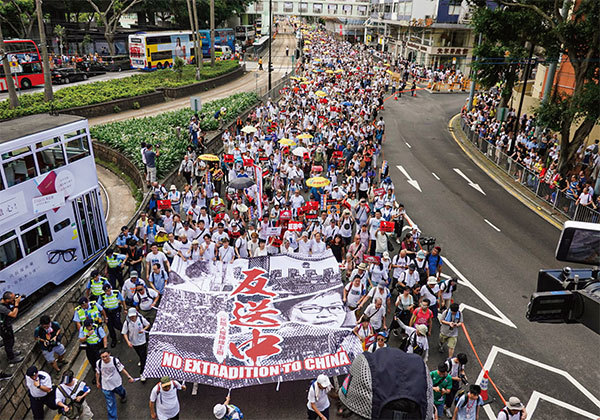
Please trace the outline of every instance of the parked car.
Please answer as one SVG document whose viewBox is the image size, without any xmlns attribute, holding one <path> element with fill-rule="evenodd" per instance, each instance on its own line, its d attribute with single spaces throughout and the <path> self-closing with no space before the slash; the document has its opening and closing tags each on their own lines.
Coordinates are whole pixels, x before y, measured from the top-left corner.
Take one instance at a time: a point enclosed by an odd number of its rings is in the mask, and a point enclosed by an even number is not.
<svg viewBox="0 0 600 420">
<path fill-rule="evenodd" d="M 86 73 L 90 77 L 105 74 L 107 70 L 106 66 L 102 63 L 94 61 L 83 61 L 76 64 L 77 69 Z"/>
<path fill-rule="evenodd" d="M 225 45 L 226 46 L 217 45 L 213 48 L 215 48 L 215 57 L 217 57 L 223 60 L 227 60 L 232 58 L 232 51 L 230 47 Z"/>
<path fill-rule="evenodd" d="M 56 68 L 51 71 L 52 79 L 53 84 L 66 84 L 78 81 L 82 81 L 87 79 L 88 75 L 84 72 L 79 70 L 68 67 L 69 68 Z"/>
<path fill-rule="evenodd" d="M 115 72 L 119 72 L 123 70 L 129 70 L 131 67 L 129 56 L 125 55 L 119 55 L 117 56 L 103 56 L 102 59 L 103 63 L 106 67 L 107 71 Z"/>
</svg>

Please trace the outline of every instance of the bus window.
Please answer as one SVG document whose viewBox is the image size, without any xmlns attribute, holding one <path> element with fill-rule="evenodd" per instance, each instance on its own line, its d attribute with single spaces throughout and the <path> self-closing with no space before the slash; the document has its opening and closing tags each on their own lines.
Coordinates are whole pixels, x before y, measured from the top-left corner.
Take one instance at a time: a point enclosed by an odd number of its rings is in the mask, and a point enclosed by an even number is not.
<svg viewBox="0 0 600 420">
<path fill-rule="evenodd" d="M 86 157 L 90 155 L 89 145 L 87 136 L 83 136 L 69 141 L 65 143 L 67 156 L 69 163 L 71 163 Z M 67 137 L 65 134 L 65 141 Z"/>
<path fill-rule="evenodd" d="M 68 218 L 64 220 L 56 224 L 55 224 L 53 228 L 55 232 L 58 232 L 63 229 L 69 226 L 71 222 L 70 221 Z"/>
<path fill-rule="evenodd" d="M 43 71 L 42 70 L 41 64 L 36 62 L 37 63 L 23 63 L 22 66 L 22 73 L 20 74 L 37 74 Z"/>
<path fill-rule="evenodd" d="M 60 137 L 56 137 L 56 138 L 43 141 L 36 144 L 36 157 L 40 174 L 46 173 L 65 165 L 66 161 L 64 155 Z"/>
<path fill-rule="evenodd" d="M 0 270 L 5 268 L 22 258 L 22 254 L 16 234 L 14 230 L 0 236 Z"/>
<path fill-rule="evenodd" d="M 18 184 L 35 177 L 38 175 L 35 167 L 35 162 L 31 153 L 27 153 L 16 158 L 8 162 L 4 162 L 3 165 L 4 172 L 6 177 L 7 187 L 11 187 Z M 2 155 L 3 158 L 13 152 L 9 152 Z"/>
<path fill-rule="evenodd" d="M 46 216 L 43 215 L 25 224 L 20 227 L 22 240 L 26 255 L 28 255 L 52 241 L 52 237 L 49 223 Z"/>
</svg>

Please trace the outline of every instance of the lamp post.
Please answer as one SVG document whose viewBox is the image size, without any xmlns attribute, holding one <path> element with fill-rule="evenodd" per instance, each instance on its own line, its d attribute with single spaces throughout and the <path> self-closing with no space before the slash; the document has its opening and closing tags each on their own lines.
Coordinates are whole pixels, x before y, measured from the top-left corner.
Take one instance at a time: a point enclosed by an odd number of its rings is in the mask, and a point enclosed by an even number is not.
<svg viewBox="0 0 600 420">
<path fill-rule="evenodd" d="M 268 90 L 270 91 L 272 88 L 272 26 L 273 22 L 272 15 L 272 0 L 269 0 L 269 48 L 268 71 Z"/>
</svg>

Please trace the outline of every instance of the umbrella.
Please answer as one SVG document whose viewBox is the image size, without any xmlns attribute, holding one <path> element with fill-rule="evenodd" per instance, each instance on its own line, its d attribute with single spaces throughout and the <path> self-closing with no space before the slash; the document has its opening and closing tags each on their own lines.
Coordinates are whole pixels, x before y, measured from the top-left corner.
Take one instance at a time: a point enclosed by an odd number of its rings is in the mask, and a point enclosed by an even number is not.
<svg viewBox="0 0 600 420">
<path fill-rule="evenodd" d="M 241 131 L 245 133 L 253 133 L 257 132 L 257 128 L 249 125 L 242 128 Z"/>
<path fill-rule="evenodd" d="M 306 185 L 312 187 L 319 188 L 324 187 L 330 184 L 331 181 L 329 179 L 322 177 L 312 177 L 314 178 L 310 178 L 306 181 Z"/>
<path fill-rule="evenodd" d="M 351 102 L 347 101 L 343 102 L 342 101 L 342 105 L 347 106 L 352 106 L 353 104 Z"/>
<path fill-rule="evenodd" d="M 307 153 L 310 151 L 306 148 L 301 146 L 297 147 L 292 151 L 292 154 L 299 157 L 303 157 L 305 153 Z"/>
<path fill-rule="evenodd" d="M 332 70 L 326 70 L 326 73 L 329 74 L 334 74 L 334 71 Z"/>
<path fill-rule="evenodd" d="M 206 161 L 211 161 L 215 162 L 219 161 L 219 157 L 215 155 L 211 154 L 203 154 L 199 156 L 200 159 Z"/>
<path fill-rule="evenodd" d="M 342 73 L 345 71 L 342 69 L 339 69 L 335 70 L 335 73 Z"/>
<path fill-rule="evenodd" d="M 321 90 L 317 91 L 315 93 L 316 96 L 323 97 L 327 96 L 327 93 Z"/>
<path fill-rule="evenodd" d="M 283 138 L 278 141 L 279 145 L 280 144 L 288 146 L 293 146 L 297 144 L 292 140 L 287 138 Z"/>
<path fill-rule="evenodd" d="M 245 189 L 250 187 L 256 183 L 250 178 L 246 177 L 240 177 L 234 179 L 229 183 L 229 187 L 239 190 Z"/>
<path fill-rule="evenodd" d="M 296 137 L 299 139 L 312 139 L 313 137 L 312 135 L 307 133 L 304 133 Z"/>
<path fill-rule="evenodd" d="M 317 73 L 324 72 L 324 70 L 322 69 L 313 69 L 313 72 Z"/>
</svg>

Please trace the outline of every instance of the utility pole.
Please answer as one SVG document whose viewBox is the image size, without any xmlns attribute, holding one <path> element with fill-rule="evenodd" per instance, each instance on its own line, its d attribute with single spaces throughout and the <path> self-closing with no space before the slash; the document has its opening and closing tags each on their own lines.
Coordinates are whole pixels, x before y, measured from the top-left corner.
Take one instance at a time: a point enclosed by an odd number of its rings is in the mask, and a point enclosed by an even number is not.
<svg viewBox="0 0 600 420">
<path fill-rule="evenodd" d="M 1 25 L 0 26 L 0 55 L 2 60 L 2 64 L 4 71 L 7 89 L 8 89 L 10 109 L 15 108 L 19 106 L 19 99 L 15 90 L 15 86 L 11 71 L 10 66 L 6 52 L 2 30 Z"/>
<path fill-rule="evenodd" d="M 191 4 L 191 0 L 186 0 L 187 7 L 190 25 L 191 30 L 192 34 L 192 40 L 194 47 L 194 55 L 196 67 L 196 80 L 199 80 L 200 73 L 199 72 L 199 63 L 202 61 L 199 61 L 197 35 L 198 35 L 194 24 L 194 18 Z"/>
<path fill-rule="evenodd" d="M 214 67 L 215 65 L 215 31 L 214 0 L 210 0 L 210 44 L 211 62 L 211 66 Z"/>
<path fill-rule="evenodd" d="M 203 66 L 203 54 L 202 41 L 200 37 L 199 28 L 198 16 L 197 11 L 197 0 L 192 0 L 194 20 L 194 30 L 196 38 L 197 47 L 199 52 L 199 60 L 197 60 L 198 68 L 197 70 L 198 74 L 198 79 L 200 79 L 200 70 Z"/>
<path fill-rule="evenodd" d="M 268 70 L 268 90 L 270 91 L 272 88 L 272 26 L 273 22 L 272 15 L 272 0 L 269 0 L 269 47 Z"/>
<path fill-rule="evenodd" d="M 470 112 L 473 106 L 473 101 L 475 89 L 475 76 L 474 78 L 475 73 L 472 67 L 471 65 L 471 82 L 468 100 L 468 104 L 467 109 Z M 478 42 L 478 46 L 481 44 L 482 36 L 480 32 Z M 472 61 L 474 62 L 477 61 L 477 57 L 473 57 Z"/>
<path fill-rule="evenodd" d="M 36 0 L 36 10 L 38 23 L 38 27 L 40 35 L 40 44 L 42 52 L 43 65 L 44 79 L 44 93 L 45 99 L 48 103 L 53 100 L 53 93 L 51 79 L 51 73 L 50 69 L 47 45 L 46 40 L 45 28 L 43 20 L 42 5 L 42 0 Z"/>
</svg>

